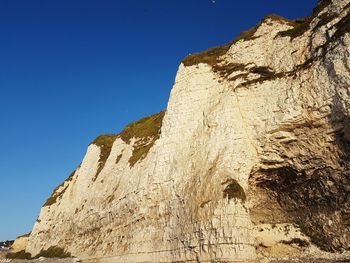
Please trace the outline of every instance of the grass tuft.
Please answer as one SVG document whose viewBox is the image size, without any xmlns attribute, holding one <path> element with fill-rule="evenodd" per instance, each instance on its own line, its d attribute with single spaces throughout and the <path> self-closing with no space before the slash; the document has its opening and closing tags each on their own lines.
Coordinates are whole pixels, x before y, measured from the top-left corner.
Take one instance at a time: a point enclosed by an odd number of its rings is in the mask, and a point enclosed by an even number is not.
<svg viewBox="0 0 350 263">
<path fill-rule="evenodd" d="M 70 181 L 72 180 L 76 170 L 74 170 L 70 175 L 64 182 L 54 189 L 51 195 L 47 200 L 43 206 L 50 206 L 56 203 L 57 199 L 62 196 L 68 187 L 68 183 L 65 188 L 59 191 L 59 190 L 65 183 Z"/>
<path fill-rule="evenodd" d="M 294 25 L 292 24 L 294 27 L 291 29 L 285 31 L 279 32 L 277 36 L 284 37 L 290 37 L 291 39 L 292 40 L 302 35 L 307 31 L 310 29 L 310 25 L 312 20 L 316 17 L 326 8 L 332 3 L 332 0 L 320 0 L 317 6 L 313 11 L 312 15 L 302 19 L 297 19 L 293 21 Z M 316 27 L 321 26 L 331 21 L 334 17 L 333 15 L 325 14 L 324 14 L 320 16 L 320 21 L 317 25 Z"/>
<path fill-rule="evenodd" d="M 159 138 L 162 122 L 165 112 L 163 111 L 160 113 L 143 118 L 126 126 L 126 128 L 119 134 L 114 134 L 102 135 L 96 138 L 92 143 L 100 147 L 101 150 L 98 170 L 92 181 L 95 181 L 102 170 L 109 156 L 114 142 L 117 138 L 121 138 L 125 142 L 129 144 L 132 138 L 138 139 L 134 146 L 133 153 L 129 160 L 131 167 L 137 162 L 142 159 L 145 158 L 148 152 L 153 145 L 155 141 Z M 121 154 L 117 156 L 116 162 L 117 164 L 120 160 L 122 156 Z"/>
<path fill-rule="evenodd" d="M 130 143 L 131 138 L 143 138 L 157 136 L 159 137 L 159 134 L 165 112 L 164 111 L 160 112 L 160 113 L 146 117 L 143 118 L 139 120 L 128 125 L 120 134 L 121 139 L 127 143 Z"/>
<path fill-rule="evenodd" d="M 282 23 L 292 25 L 294 25 L 294 22 L 277 15 L 268 15 L 261 20 L 259 24 L 252 28 L 241 33 L 232 41 L 224 45 L 215 47 L 199 53 L 192 54 L 186 57 L 182 62 L 185 66 L 189 66 L 196 65 L 200 63 L 205 63 L 213 67 L 217 66 L 221 61 L 221 57 L 226 54 L 230 47 L 236 43 L 240 41 L 247 41 L 255 39 L 259 37 L 254 35 L 262 23 L 268 19 Z"/>
<path fill-rule="evenodd" d="M 186 57 L 182 62 L 185 66 L 189 66 L 196 65 L 200 63 L 205 63 L 211 66 L 215 65 L 219 62 L 219 58 L 227 53 L 232 43 L 228 43 L 228 44 L 208 49 L 208 50 L 198 53 L 192 54 Z"/>
<path fill-rule="evenodd" d="M 164 111 L 157 114 L 140 119 L 140 120 L 130 124 L 122 131 L 120 135 L 121 139 L 127 143 L 130 143 L 131 139 L 133 138 L 140 139 L 135 143 L 132 156 L 129 159 L 129 163 L 132 168 L 139 160 L 141 160 L 146 157 L 147 154 L 158 138 L 159 138 L 163 119 L 165 113 Z"/>
<path fill-rule="evenodd" d="M 46 250 L 42 250 L 39 254 L 34 257 L 34 259 L 41 258 L 39 257 L 52 258 L 67 258 L 71 257 L 71 254 L 68 252 L 67 252 L 62 248 L 56 246 L 52 246 Z"/>
<path fill-rule="evenodd" d="M 110 154 L 114 141 L 119 137 L 127 143 L 130 143 L 131 138 L 141 139 L 134 146 L 133 153 L 129 160 L 130 165 L 132 166 L 141 159 L 145 158 L 148 152 L 160 135 L 160 131 L 165 111 L 159 113 L 142 119 L 128 125 L 119 135 L 115 134 L 110 134 L 98 136 L 91 144 L 94 144 L 100 148 L 99 165 L 96 173 L 92 180 L 96 181 L 97 177 L 104 167 L 107 160 Z M 67 182 L 71 181 L 75 172 L 75 170 L 65 181 L 54 190 L 43 206 L 50 206 L 56 203 L 58 199 L 64 194 L 69 185 L 68 183 L 62 190 L 60 190 Z M 122 155 L 121 154 L 117 157 L 116 164 L 120 161 Z"/>
<path fill-rule="evenodd" d="M 226 54 L 230 47 L 234 44 L 240 41 L 245 41 L 252 40 L 258 38 L 255 34 L 260 25 L 268 19 L 289 25 L 294 27 L 285 31 L 279 32 L 277 36 L 285 37 L 289 36 L 292 40 L 293 39 L 302 35 L 310 28 L 310 24 L 313 18 L 319 15 L 326 7 L 333 2 L 330 0 L 321 0 L 313 11 L 313 15 L 302 19 L 289 20 L 277 15 L 269 15 L 262 19 L 260 23 L 254 27 L 248 30 L 241 33 L 232 41 L 224 45 L 218 46 L 199 53 L 192 54 L 183 59 L 182 63 L 186 66 L 198 65 L 200 63 L 204 63 L 214 67 L 221 62 L 221 57 Z M 323 17 L 327 20 L 332 18 L 327 17 Z"/>
<path fill-rule="evenodd" d="M 71 257 L 71 254 L 69 252 L 65 252 L 65 250 L 61 248 L 56 246 L 52 246 L 46 250 L 42 250 L 39 254 L 34 257 L 32 257 L 30 253 L 26 252 L 24 250 L 14 253 L 7 253 L 6 256 L 7 259 L 24 259 L 26 260 L 37 259 L 41 257 L 50 258 L 67 258 Z"/>
<path fill-rule="evenodd" d="M 248 30 L 243 32 L 236 38 L 232 41 L 224 45 L 218 46 L 199 53 L 192 54 L 186 57 L 182 62 L 185 66 L 189 66 L 196 65 L 200 63 L 204 63 L 214 67 L 222 60 L 219 58 L 226 54 L 231 46 L 241 40 L 246 41 L 255 39 L 254 35 L 256 32 L 260 24 Z"/>
<path fill-rule="evenodd" d="M 200 63 L 205 63 L 213 67 L 215 67 L 222 60 L 219 58 L 226 54 L 231 46 L 236 43 L 240 41 L 245 41 L 252 40 L 257 38 L 258 37 L 254 36 L 257 30 L 261 24 L 264 20 L 264 18 L 259 24 L 252 28 L 241 33 L 232 41 L 224 45 L 218 46 L 199 53 L 192 54 L 186 57 L 182 62 L 185 66 L 189 66 L 196 65 Z"/>
<path fill-rule="evenodd" d="M 30 260 L 32 258 L 30 253 L 26 252 L 24 251 L 26 250 L 23 250 L 18 252 L 12 253 L 7 253 L 5 257 L 8 259 L 19 259 Z"/>
<path fill-rule="evenodd" d="M 17 238 L 29 237 L 31 233 L 30 231 L 29 233 L 18 236 Z"/>
<path fill-rule="evenodd" d="M 294 25 L 294 21 L 292 20 L 287 19 L 281 16 L 274 14 L 270 14 L 272 15 L 268 15 L 264 17 L 262 21 L 266 21 L 268 19 L 275 21 L 278 21 L 279 23 L 286 24 L 292 26 Z"/>
<path fill-rule="evenodd" d="M 308 18 L 294 20 L 294 27 L 285 31 L 279 32 L 277 36 L 284 37 L 290 37 L 291 39 L 292 40 L 302 35 L 307 31 L 308 31 L 310 27 L 311 17 L 306 17 Z"/>
<path fill-rule="evenodd" d="M 98 169 L 95 175 L 92 180 L 95 181 L 96 181 L 97 177 L 104 167 L 107 160 L 110 154 L 114 141 L 117 139 L 118 135 L 112 134 L 108 134 L 106 135 L 102 135 L 97 137 L 91 144 L 94 144 L 100 148 L 99 164 Z"/>
<path fill-rule="evenodd" d="M 151 141 L 149 144 L 137 146 L 135 147 L 134 148 L 132 156 L 129 159 L 129 163 L 132 168 L 139 160 L 140 160 L 144 159 L 149 151 L 153 145 L 155 140 L 152 139 L 152 143 Z"/>
</svg>

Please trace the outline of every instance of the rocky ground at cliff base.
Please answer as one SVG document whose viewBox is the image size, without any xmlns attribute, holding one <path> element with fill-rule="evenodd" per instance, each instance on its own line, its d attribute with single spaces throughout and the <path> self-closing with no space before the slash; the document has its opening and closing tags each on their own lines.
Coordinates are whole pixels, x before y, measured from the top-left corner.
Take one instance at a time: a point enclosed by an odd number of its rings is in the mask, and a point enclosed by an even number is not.
<svg viewBox="0 0 350 263">
<path fill-rule="evenodd" d="M 72 258 L 64 259 L 57 259 L 43 258 L 32 260 L 23 260 L 15 259 L 9 260 L 11 259 L 5 259 L 0 257 L 0 263 L 5 262 L 3 263 L 7 262 L 16 263 L 32 263 L 36 262 L 45 263 L 74 263 L 79 262 L 81 262 L 76 260 L 78 259 L 70 259 Z"/>
<path fill-rule="evenodd" d="M 47 263 L 74 263 L 81 262 L 77 260 L 79 259 L 71 258 L 58 259 L 56 258 L 42 258 L 31 260 L 13 259 L 6 259 L 6 253 L 8 253 L 8 251 L 0 251 L 0 263 L 10 262 L 13 263 L 32 263 L 36 262 Z"/>
<path fill-rule="evenodd" d="M 262 263 L 350 263 L 350 256 L 345 258 L 332 259 L 328 258 L 329 259 L 321 258 L 307 258 L 291 259 L 285 260 L 279 259 L 275 259 L 269 260 L 268 259 L 262 260 L 257 262 Z M 83 262 L 78 259 L 74 258 L 65 258 L 61 259 L 55 258 L 42 258 L 30 260 L 14 259 L 6 259 L 5 257 L 7 252 L 5 251 L 0 251 L 0 263 L 6 262 L 7 263 L 9 262 L 14 263 L 35 263 L 39 262 L 44 263 L 72 263 Z"/>
<path fill-rule="evenodd" d="M 350 259 L 333 260 L 329 259 L 299 259 L 297 260 L 273 260 L 269 262 L 272 263 L 349 263 L 350 261 Z"/>
<path fill-rule="evenodd" d="M 0 262 L 4 262 L 19 263 L 28 263 L 33 262 L 50 263 L 72 263 L 77 262 L 72 259 L 45 259 L 41 260 L 17 260 L 5 261 L 1 261 L 0 259 Z"/>
<path fill-rule="evenodd" d="M 350 259 L 335 260 L 325 259 L 300 259 L 296 260 L 273 260 L 268 263 L 350 263 Z M 78 262 L 74 259 L 55 259 L 27 260 L 10 260 L 12 261 L 4 260 L 0 259 L 0 262 L 22 263 L 32 263 L 36 262 L 47 263 L 73 263 Z"/>
</svg>

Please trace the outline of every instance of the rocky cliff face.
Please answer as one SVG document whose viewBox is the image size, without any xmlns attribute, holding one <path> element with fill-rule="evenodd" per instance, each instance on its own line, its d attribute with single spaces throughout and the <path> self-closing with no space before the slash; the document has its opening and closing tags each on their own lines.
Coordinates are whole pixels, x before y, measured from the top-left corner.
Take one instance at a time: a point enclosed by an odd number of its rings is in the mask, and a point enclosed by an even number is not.
<svg viewBox="0 0 350 263">
<path fill-rule="evenodd" d="M 128 126 L 120 135 L 99 136 L 88 148 L 85 158 L 75 172 L 60 186 L 56 189 L 43 208 L 30 236 L 27 250 L 34 255 L 52 246 L 60 247 L 90 262 L 190 262 L 233 261 L 254 262 L 260 253 L 281 255 L 295 251 L 315 251 L 319 248 L 330 252 L 350 250 L 350 173 L 349 168 L 350 148 L 350 0 L 322 0 L 316 8 L 312 16 L 302 20 L 290 21 L 277 16 L 268 16 L 256 27 L 243 33 L 229 44 L 187 57 L 180 65 L 166 112 L 143 119 Z"/>
</svg>

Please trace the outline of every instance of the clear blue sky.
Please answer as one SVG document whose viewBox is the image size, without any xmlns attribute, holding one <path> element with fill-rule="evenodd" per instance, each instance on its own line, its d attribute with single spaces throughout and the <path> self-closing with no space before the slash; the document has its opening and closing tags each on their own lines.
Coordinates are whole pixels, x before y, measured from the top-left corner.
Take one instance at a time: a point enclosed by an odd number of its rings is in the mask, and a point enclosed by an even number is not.
<svg viewBox="0 0 350 263">
<path fill-rule="evenodd" d="M 310 14 L 317 0 L 216 0 L 214 4 L 212 0 L 58 0 L 0 0 L 0 135 L 2 139 L 0 145 L 0 240 L 12 239 L 31 230 L 42 205 L 56 186 L 62 182 L 81 161 L 88 145 L 96 136 L 106 133 L 117 133 L 128 123 L 142 117 L 165 109 L 179 63 L 188 54 L 204 50 L 210 47 L 229 42 L 241 32 L 257 24 L 263 16 L 274 13 L 290 18 L 302 17 Z"/>
</svg>

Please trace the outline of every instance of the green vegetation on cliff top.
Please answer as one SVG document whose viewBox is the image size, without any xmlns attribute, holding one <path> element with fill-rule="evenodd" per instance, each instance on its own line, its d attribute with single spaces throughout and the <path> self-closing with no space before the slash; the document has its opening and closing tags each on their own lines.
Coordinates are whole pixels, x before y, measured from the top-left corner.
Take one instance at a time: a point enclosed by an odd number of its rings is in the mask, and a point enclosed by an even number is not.
<svg viewBox="0 0 350 263">
<path fill-rule="evenodd" d="M 312 15 L 302 19 L 290 20 L 284 18 L 277 15 L 269 15 L 262 19 L 260 23 L 254 27 L 248 30 L 243 32 L 236 38 L 232 41 L 224 45 L 211 48 L 205 51 L 189 55 L 182 62 L 185 66 L 189 66 L 196 65 L 200 63 L 205 63 L 213 67 L 214 69 L 221 60 L 220 57 L 226 54 L 231 46 L 239 41 L 245 41 L 252 40 L 256 38 L 255 34 L 257 30 L 262 23 L 268 19 L 281 22 L 289 25 L 294 27 L 290 29 L 279 33 L 278 36 L 284 37 L 288 36 L 292 39 L 302 35 L 309 29 L 311 21 L 321 13 L 325 8 L 331 4 L 331 0 L 320 0 L 318 5 L 313 11 Z M 324 19 L 328 19 L 328 17 L 324 17 Z"/>
<path fill-rule="evenodd" d="M 132 167 L 140 160 L 146 157 L 149 151 L 159 137 L 163 118 L 165 114 L 165 110 L 160 113 L 143 118 L 126 126 L 126 128 L 119 134 L 108 134 L 99 136 L 90 144 L 94 144 L 100 148 L 99 164 L 97 172 L 93 179 L 94 182 L 102 170 L 109 156 L 114 142 L 117 138 L 121 138 L 124 142 L 129 143 L 133 137 L 139 140 L 135 143 L 132 156 L 130 157 L 129 162 L 130 166 Z M 55 189 L 44 205 L 45 206 L 49 206 L 55 203 L 64 193 L 68 186 L 61 190 L 60 189 L 66 182 L 71 180 L 75 172 L 75 170 L 64 182 Z M 118 156 L 118 162 L 121 156 Z"/>
</svg>

